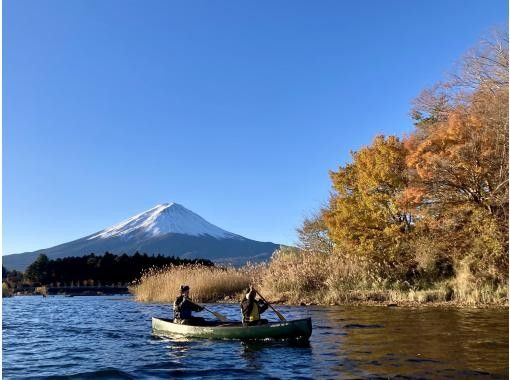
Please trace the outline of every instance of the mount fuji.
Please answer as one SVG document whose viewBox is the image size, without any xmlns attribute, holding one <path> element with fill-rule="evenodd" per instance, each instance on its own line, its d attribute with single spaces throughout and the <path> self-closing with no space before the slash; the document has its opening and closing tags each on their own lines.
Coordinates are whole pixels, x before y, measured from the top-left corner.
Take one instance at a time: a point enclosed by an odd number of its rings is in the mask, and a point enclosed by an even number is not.
<svg viewBox="0 0 510 380">
<path fill-rule="evenodd" d="M 45 254 L 49 259 L 54 259 L 72 256 L 82 256 L 92 253 L 100 255 L 107 251 L 116 254 L 132 254 L 136 252 L 151 254 L 160 254 L 168 256 L 178 256 L 184 258 L 199 258 L 208 259 L 218 263 L 229 263 L 235 265 L 242 265 L 248 261 L 257 262 L 270 258 L 279 245 L 269 242 L 259 242 L 224 230 L 210 223 L 195 213 L 176 203 L 164 203 L 150 209 L 103 230 L 73 241 L 45 249 L 35 251 L 3 256 L 3 265 L 8 269 L 24 270 L 29 265 L 41 254 Z"/>
</svg>

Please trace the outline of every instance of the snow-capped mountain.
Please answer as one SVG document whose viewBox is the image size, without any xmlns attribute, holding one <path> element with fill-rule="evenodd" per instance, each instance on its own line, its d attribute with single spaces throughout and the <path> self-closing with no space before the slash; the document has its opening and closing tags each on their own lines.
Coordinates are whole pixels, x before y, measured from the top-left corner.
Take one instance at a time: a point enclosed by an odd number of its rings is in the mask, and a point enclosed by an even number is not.
<svg viewBox="0 0 510 380">
<path fill-rule="evenodd" d="M 70 256 L 81 256 L 91 253 L 100 255 L 107 251 L 111 253 L 119 254 L 123 253 L 132 254 L 136 252 L 193 258 L 205 258 L 220 263 L 229 263 L 240 265 L 248 261 L 256 262 L 268 259 L 279 246 L 270 242 L 261 242 L 249 239 L 224 230 L 210 223 L 195 213 L 176 203 L 164 203 L 152 208 L 105 229 L 82 238 L 53 247 L 32 252 L 28 252 L 3 256 L 3 265 L 9 269 L 24 270 L 40 254 L 44 254 L 53 259 Z"/>
<path fill-rule="evenodd" d="M 196 236 L 207 235 L 218 238 L 235 238 L 240 236 L 228 232 L 208 222 L 203 218 L 182 206 L 176 203 L 164 203 L 156 206 L 146 211 L 136 215 L 124 221 L 106 229 L 88 238 L 89 241 L 97 238 L 106 239 L 114 237 L 124 237 L 127 239 L 132 239 L 136 237 L 155 237 L 171 233 L 175 233 Z"/>
</svg>

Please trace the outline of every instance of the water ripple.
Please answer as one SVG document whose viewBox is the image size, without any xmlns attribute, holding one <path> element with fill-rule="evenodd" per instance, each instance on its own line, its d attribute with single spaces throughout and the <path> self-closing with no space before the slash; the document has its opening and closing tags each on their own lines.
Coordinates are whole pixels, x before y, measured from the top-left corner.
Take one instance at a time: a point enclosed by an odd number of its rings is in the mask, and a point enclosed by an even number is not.
<svg viewBox="0 0 510 380">
<path fill-rule="evenodd" d="M 279 378 L 307 379 L 352 378 L 445 378 L 449 377 L 506 378 L 508 371 L 508 310 L 407 309 L 403 308 L 392 309 L 372 307 L 315 307 L 303 308 L 281 307 L 281 311 L 290 318 L 313 317 L 314 331 L 309 343 L 218 341 L 158 338 L 150 334 L 150 316 L 169 316 L 171 308 L 167 305 L 140 304 L 127 297 L 15 297 L 3 300 L 3 376 L 7 379 L 27 378 L 38 379 L 148 379 L 161 378 L 256 379 Z M 238 317 L 239 309 L 237 305 L 209 305 L 231 318 Z M 276 318 L 268 312 L 270 318 Z"/>
</svg>

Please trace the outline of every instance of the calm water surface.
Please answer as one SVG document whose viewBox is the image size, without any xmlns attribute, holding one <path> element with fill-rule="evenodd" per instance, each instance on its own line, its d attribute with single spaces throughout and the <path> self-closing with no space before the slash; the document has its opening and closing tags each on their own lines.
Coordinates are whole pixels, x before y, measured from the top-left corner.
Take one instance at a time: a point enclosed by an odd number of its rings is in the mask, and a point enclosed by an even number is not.
<svg viewBox="0 0 510 380">
<path fill-rule="evenodd" d="M 138 304 L 128 297 L 16 297 L 3 300 L 3 378 L 44 378 L 53 377 L 125 379 L 182 378 L 214 378 L 218 379 L 261 378 L 327 379 L 332 378 L 508 378 L 508 309 L 484 310 L 430 308 L 417 309 L 376 307 L 281 307 L 281 311 L 290 318 L 312 317 L 314 331 L 308 344 L 300 345 L 278 342 L 243 343 L 236 341 L 220 341 L 171 339 L 159 339 L 151 335 L 151 316 L 169 316 L 171 311 L 168 305 Z M 238 307 L 234 305 L 210 305 L 211 308 L 238 319 Z"/>
</svg>

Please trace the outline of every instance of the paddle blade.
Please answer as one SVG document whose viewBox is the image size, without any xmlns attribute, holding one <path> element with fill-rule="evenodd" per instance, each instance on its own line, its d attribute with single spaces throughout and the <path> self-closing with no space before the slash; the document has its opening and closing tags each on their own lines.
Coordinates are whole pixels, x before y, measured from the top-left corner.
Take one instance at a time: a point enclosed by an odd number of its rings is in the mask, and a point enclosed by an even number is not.
<svg viewBox="0 0 510 380">
<path fill-rule="evenodd" d="M 227 322 L 228 320 L 229 319 L 225 316 L 219 313 L 209 309 L 205 307 L 204 308 L 204 309 L 212 314 L 219 320 L 223 322 Z"/>
<path fill-rule="evenodd" d="M 223 315 L 219 313 L 212 311 L 212 314 L 218 319 L 223 322 L 226 322 L 228 319 Z"/>
<path fill-rule="evenodd" d="M 273 310 L 281 321 L 286 321 L 285 317 L 278 311 L 272 307 Z"/>
</svg>

